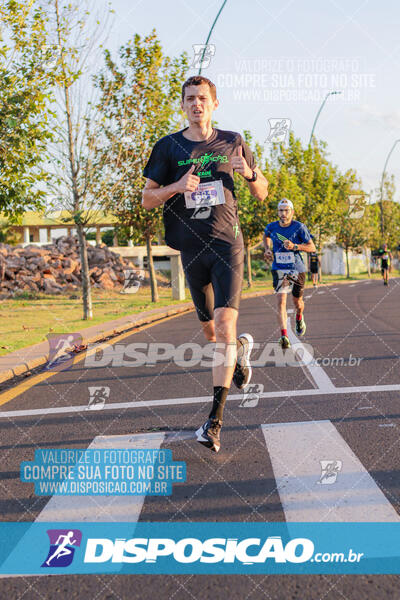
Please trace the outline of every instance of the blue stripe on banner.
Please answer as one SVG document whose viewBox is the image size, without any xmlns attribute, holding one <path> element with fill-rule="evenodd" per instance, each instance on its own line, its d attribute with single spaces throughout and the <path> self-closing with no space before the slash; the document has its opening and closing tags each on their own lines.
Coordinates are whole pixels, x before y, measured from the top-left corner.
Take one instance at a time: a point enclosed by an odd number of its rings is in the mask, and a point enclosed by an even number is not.
<svg viewBox="0 0 400 600">
<path fill-rule="evenodd" d="M 360 574 L 400 574 L 400 523 L 290 523 L 290 531 L 286 523 L 157 523 L 153 522 L 123 523 L 0 523 L 0 574 L 5 575 L 118 573 L 163 574 L 261 574 L 265 573 L 284 574 L 333 574 L 337 573 Z"/>
</svg>

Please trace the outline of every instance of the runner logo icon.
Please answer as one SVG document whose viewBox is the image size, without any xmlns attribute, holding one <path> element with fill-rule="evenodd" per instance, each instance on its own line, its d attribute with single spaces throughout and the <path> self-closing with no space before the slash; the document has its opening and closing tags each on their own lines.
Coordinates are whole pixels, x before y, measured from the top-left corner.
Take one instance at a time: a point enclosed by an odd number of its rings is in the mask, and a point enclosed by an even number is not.
<svg viewBox="0 0 400 600">
<path fill-rule="evenodd" d="M 50 542 L 50 546 L 47 557 L 41 567 L 51 567 L 56 568 L 69 566 L 73 560 L 76 547 L 80 546 L 82 538 L 82 531 L 75 529 L 52 529 L 47 531 Z"/>
</svg>

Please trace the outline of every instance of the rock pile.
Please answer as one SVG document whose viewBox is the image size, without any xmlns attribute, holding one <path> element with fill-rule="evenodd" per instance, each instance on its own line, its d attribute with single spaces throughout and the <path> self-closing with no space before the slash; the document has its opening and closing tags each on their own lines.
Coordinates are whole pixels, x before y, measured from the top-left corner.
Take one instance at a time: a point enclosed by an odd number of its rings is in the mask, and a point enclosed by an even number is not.
<svg viewBox="0 0 400 600">
<path fill-rule="evenodd" d="M 57 239 L 54 243 L 42 246 L 31 245 L 24 247 L 15 247 L 0 243 L 0 295 L 5 296 L 26 291 L 55 294 L 74 291 L 79 289 L 81 285 L 81 264 L 77 237 L 63 237 Z M 125 280 L 124 273 L 127 269 L 135 269 L 133 263 L 110 250 L 105 244 L 98 246 L 87 246 L 91 282 L 94 287 L 112 290 L 123 286 Z"/>
</svg>

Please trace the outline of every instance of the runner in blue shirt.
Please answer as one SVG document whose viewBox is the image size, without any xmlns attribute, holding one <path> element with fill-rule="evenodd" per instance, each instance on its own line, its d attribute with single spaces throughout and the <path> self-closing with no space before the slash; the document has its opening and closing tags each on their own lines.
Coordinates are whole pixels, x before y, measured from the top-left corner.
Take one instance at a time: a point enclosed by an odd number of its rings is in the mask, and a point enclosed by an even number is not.
<svg viewBox="0 0 400 600">
<path fill-rule="evenodd" d="M 287 293 L 291 291 L 296 312 L 296 333 L 301 336 L 305 334 L 306 326 L 303 314 L 304 308 L 303 294 L 306 269 L 299 251 L 315 252 L 316 248 L 307 227 L 298 221 L 293 220 L 294 212 L 293 203 L 284 197 L 278 204 L 278 213 L 279 221 L 272 222 L 266 226 L 263 237 L 266 261 L 272 263 L 273 286 L 278 295 L 278 319 L 281 330 L 281 336 L 279 342 L 282 348 L 290 348 L 290 343 L 287 331 L 287 318 L 286 303 Z"/>
</svg>

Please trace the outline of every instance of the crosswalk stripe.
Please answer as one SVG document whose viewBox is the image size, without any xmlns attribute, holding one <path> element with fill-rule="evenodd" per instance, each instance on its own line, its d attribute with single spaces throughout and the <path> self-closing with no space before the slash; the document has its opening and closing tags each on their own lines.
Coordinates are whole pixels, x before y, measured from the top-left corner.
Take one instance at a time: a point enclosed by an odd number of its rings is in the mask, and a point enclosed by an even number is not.
<svg viewBox="0 0 400 600">
<path fill-rule="evenodd" d="M 76 522 L 80 521 L 97 522 L 137 522 L 146 496 L 117 496 L 113 495 L 103 496 L 59 496 L 53 495 L 36 519 L 36 522 Z M 104 436 L 97 436 L 90 445 L 89 449 L 124 449 L 128 450 L 135 449 L 159 449 L 166 435 L 163 431 L 143 434 Z"/>
<path fill-rule="evenodd" d="M 400 517 L 374 480 L 340 434 L 330 421 L 311 421 L 270 424 L 261 426 L 271 461 L 278 491 L 287 522 L 384 522 L 399 521 Z M 323 476 L 321 461 L 330 462 L 332 477 Z"/>
</svg>

